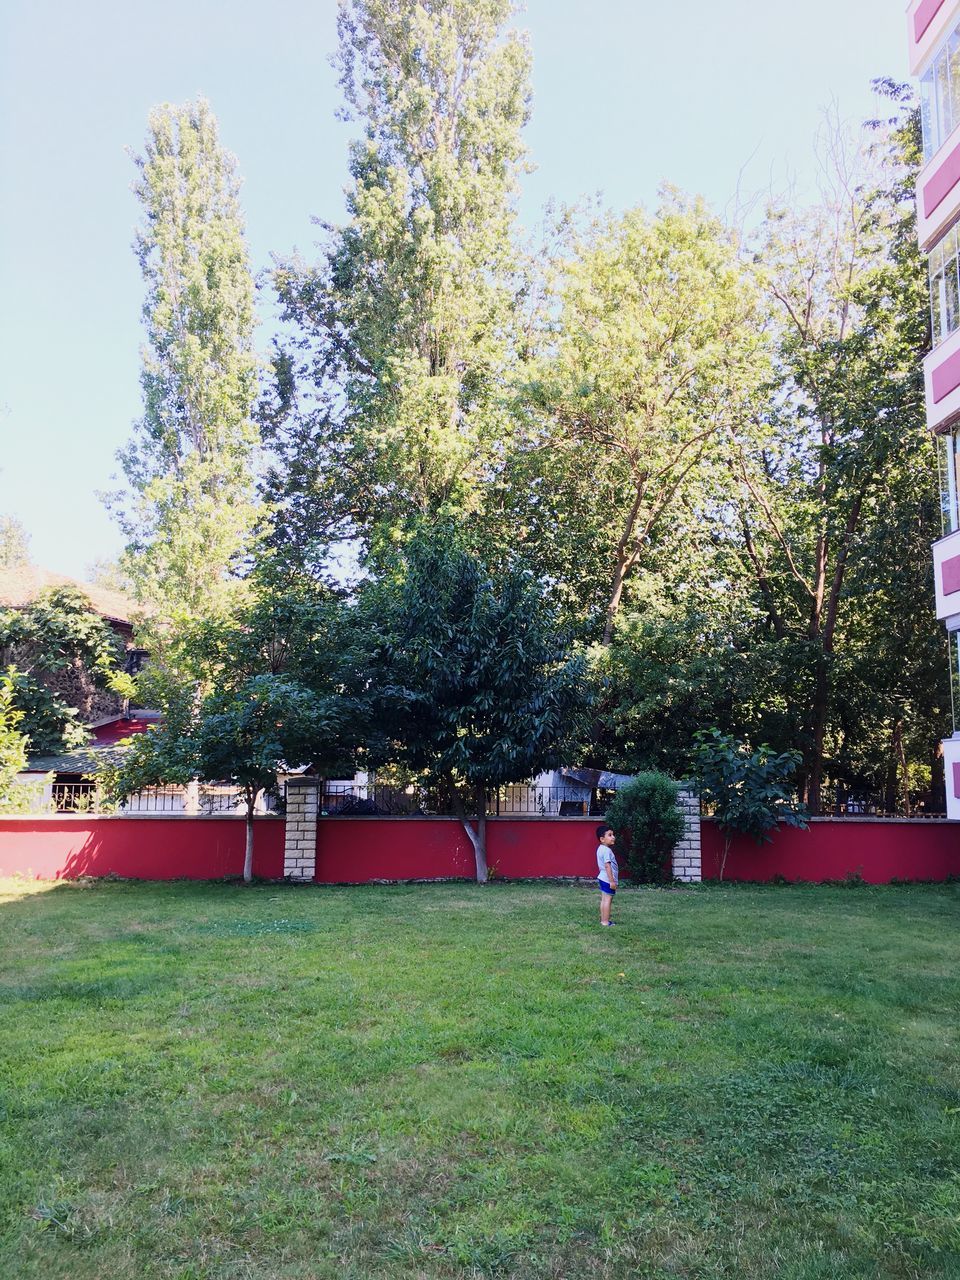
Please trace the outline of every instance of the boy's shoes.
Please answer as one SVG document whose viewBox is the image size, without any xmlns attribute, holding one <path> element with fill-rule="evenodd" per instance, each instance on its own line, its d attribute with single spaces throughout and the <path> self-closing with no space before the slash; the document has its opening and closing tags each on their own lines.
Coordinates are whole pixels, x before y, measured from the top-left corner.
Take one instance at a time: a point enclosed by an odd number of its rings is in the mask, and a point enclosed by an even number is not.
<svg viewBox="0 0 960 1280">
<path fill-rule="evenodd" d="M 615 921 L 611 921 L 607 922 L 601 922 L 601 927 L 615 927 L 616 923 Z"/>
</svg>

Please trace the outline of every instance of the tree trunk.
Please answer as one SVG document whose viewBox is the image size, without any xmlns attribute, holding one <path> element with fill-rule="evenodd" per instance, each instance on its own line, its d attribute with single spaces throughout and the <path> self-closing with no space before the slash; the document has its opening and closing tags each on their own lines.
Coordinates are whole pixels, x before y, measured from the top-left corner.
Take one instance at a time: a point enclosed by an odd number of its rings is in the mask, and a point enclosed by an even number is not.
<svg viewBox="0 0 960 1280">
<path fill-rule="evenodd" d="M 724 839 L 719 868 L 719 874 L 718 879 L 722 882 L 724 878 L 725 869 L 728 856 L 732 841 L 732 834 L 725 834 Z"/>
<path fill-rule="evenodd" d="M 889 814 L 894 812 L 896 807 L 896 791 L 898 766 L 895 745 L 891 735 L 891 740 L 884 781 L 883 804 L 884 812 Z"/>
<path fill-rule="evenodd" d="M 453 801 L 455 810 L 468 837 L 474 852 L 476 869 L 476 879 L 478 883 L 486 883 L 488 879 L 488 870 L 486 858 L 486 793 L 484 787 L 477 787 L 474 791 L 475 806 L 477 813 L 475 830 L 471 817 L 466 814 L 462 799 L 458 791 L 453 788 Z"/>
<path fill-rule="evenodd" d="M 602 643 L 606 646 L 611 643 L 615 621 L 621 603 L 626 577 L 636 558 L 638 552 L 628 550 L 637 520 L 645 489 L 646 476 L 642 483 L 638 485 L 637 492 L 624 526 L 616 551 L 615 566 L 611 584 L 611 591 L 606 613 L 605 625 Z"/>
<path fill-rule="evenodd" d="M 811 816 L 821 815 L 822 801 L 821 793 L 824 767 L 824 742 L 828 712 L 829 686 L 826 657 L 822 654 L 818 657 L 815 685 L 811 709 L 809 761 L 806 775 L 803 799 Z"/>
<path fill-rule="evenodd" d="M 894 741 L 903 781 L 903 803 L 905 816 L 911 817 L 911 805 L 909 791 L 909 773 L 902 736 L 902 721 L 897 721 L 894 730 Z"/>
<path fill-rule="evenodd" d="M 243 873 L 243 879 L 246 884 L 252 881 L 254 845 L 254 812 L 257 800 L 260 794 L 260 789 L 247 792 L 246 797 L 247 805 L 245 827 L 245 851 Z"/>
</svg>

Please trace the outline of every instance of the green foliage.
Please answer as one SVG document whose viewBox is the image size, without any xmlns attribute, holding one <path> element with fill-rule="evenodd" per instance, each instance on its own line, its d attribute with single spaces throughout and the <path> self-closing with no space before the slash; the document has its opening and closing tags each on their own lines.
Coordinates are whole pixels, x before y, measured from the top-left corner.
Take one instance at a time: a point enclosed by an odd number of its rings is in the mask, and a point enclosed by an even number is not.
<svg viewBox="0 0 960 1280">
<path fill-rule="evenodd" d="M 9 516 L 0 516 L 0 569 L 6 569 L 29 564 L 29 538 L 21 522 Z"/>
<path fill-rule="evenodd" d="M 582 610 L 598 620 L 608 643 L 630 580 L 645 567 L 662 570 L 652 551 L 663 524 L 686 506 L 704 504 L 726 435 L 748 419 L 758 391 L 769 375 L 769 352 L 757 285 L 738 257 L 736 239 L 702 203 L 667 190 L 654 217 L 637 208 L 619 217 L 608 216 L 567 237 L 551 285 L 558 315 L 544 336 L 545 354 L 533 365 L 527 436 L 510 461 L 509 496 L 526 542 L 547 571 L 567 583 Z"/>
<path fill-rule="evenodd" d="M 165 649 L 161 661 L 145 674 L 140 688 L 149 692 L 165 714 L 161 725 L 135 738 L 112 785 L 118 799 L 154 784 L 234 781 L 247 804 L 248 844 L 244 877 L 250 880 L 253 853 L 252 816 L 260 794 L 276 790 L 278 772 L 312 764 L 323 770 L 350 760 L 366 729 L 367 675 L 347 611 L 335 598 L 322 596 L 301 584 L 255 580 L 249 598 L 229 613 L 187 624 Z"/>
<path fill-rule="evenodd" d="M 347 223 L 328 228 L 324 256 L 316 268 L 295 260 L 280 265 L 274 278 L 286 319 L 296 326 L 291 343 L 276 356 L 277 396 L 266 412 L 267 431 L 281 462 L 267 491 L 283 501 L 277 513 L 278 535 L 292 554 L 315 558 L 338 536 L 356 536 L 373 562 L 390 564 L 396 546 L 424 517 L 469 516 L 485 504 L 496 453 L 512 427 L 504 387 L 516 317 L 512 202 L 524 150 L 519 136 L 529 110 L 528 57 L 524 41 L 504 29 L 514 9 L 511 0 L 342 0 L 339 17 L 339 69 L 349 115 L 363 130 L 351 147 Z"/>
<path fill-rule="evenodd" d="M 685 832 L 684 817 L 678 805 L 679 785 L 664 774 L 650 771 L 638 774 L 634 780 L 619 791 L 607 809 L 606 818 L 618 836 L 618 860 L 623 860 L 633 880 L 644 882 L 660 882 L 671 878 L 670 855 Z"/>
<path fill-rule="evenodd" d="M 488 789 L 526 779 L 561 762 L 561 753 L 574 728 L 584 697 L 582 663 L 570 653 L 568 641 L 534 577 L 517 562 L 491 575 L 477 557 L 460 547 L 451 527 L 419 535 L 407 549 L 403 580 L 381 585 L 370 592 L 365 606 L 384 640 L 375 690 L 375 719 L 384 737 L 375 749 L 379 759 L 406 767 L 443 787 L 463 814 L 467 806 L 482 820 Z M 484 850 L 475 843 L 479 878 L 486 878 Z"/>
<path fill-rule="evenodd" d="M 139 176 L 134 187 L 144 218 L 137 232 L 136 249 L 146 287 L 143 315 L 147 334 L 141 377 L 144 413 L 128 446 L 119 456 L 131 493 L 110 499 L 128 543 L 120 566 L 141 601 L 151 606 L 155 626 L 174 616 L 205 614 L 221 606 L 230 594 L 229 572 L 249 553 L 258 510 L 254 498 L 254 465 L 260 438 L 251 416 L 256 392 L 256 361 L 253 349 L 254 287 L 244 241 L 235 160 L 220 145 L 216 120 L 203 98 L 182 107 L 162 106 L 151 112 L 145 154 L 135 159 Z"/>
<path fill-rule="evenodd" d="M 169 708 L 165 724 L 134 739 L 120 777 L 121 794 L 128 795 L 146 786 L 172 782 L 185 784 L 192 780 L 235 782 L 246 798 L 256 800 L 262 790 L 275 788 L 277 773 L 285 764 L 295 767 L 321 758 L 325 743 L 342 722 L 333 699 L 323 700 L 300 684 L 265 673 L 244 680 L 232 687 L 210 694 L 194 707 Z"/>
<path fill-rule="evenodd" d="M 27 740 L 20 728 L 25 714 L 15 705 L 16 687 L 13 670 L 11 670 L 0 676 L 0 811 L 17 811 L 18 792 L 21 785 L 16 780 L 17 775 L 27 766 Z"/>
<path fill-rule="evenodd" d="M 937 536 L 932 444 L 925 423 L 920 359 L 929 344 L 926 271 L 915 241 L 916 116 L 907 103 L 866 148 L 852 149 L 839 134 L 826 167 L 829 183 L 819 206 L 806 210 L 773 210 L 758 252 L 776 326 L 776 394 L 756 431 L 731 438 L 729 504 L 712 521 L 711 536 L 724 541 L 754 582 L 757 602 L 766 610 L 770 634 L 795 654 L 791 699 L 800 714 L 794 744 L 803 752 L 799 785 L 813 812 L 819 812 L 824 775 L 841 775 L 872 739 L 873 772 L 881 775 L 920 707 L 929 718 L 927 756 L 942 731 L 946 699 L 929 591 L 929 543 Z"/>
<path fill-rule="evenodd" d="M 14 686 L 14 703 L 22 715 L 21 731 L 29 740 L 29 748 L 32 754 L 52 753 L 81 746 L 88 738 L 76 700 L 89 698 L 96 690 L 111 690 L 125 696 L 129 691 L 129 682 L 120 669 L 121 646 L 114 633 L 79 588 L 63 587 L 44 590 L 32 604 L 23 608 L 0 610 L 0 664 L 10 671 Z"/>
<path fill-rule="evenodd" d="M 755 749 L 715 729 L 696 733 L 692 767 L 696 786 L 702 801 L 710 810 L 725 839 L 719 873 L 722 879 L 733 835 L 747 835 L 761 844 L 770 841 L 780 823 L 805 829 L 808 819 L 804 807 L 796 802 L 793 780 L 801 759 L 799 753 L 794 751 L 775 753 L 765 744 Z"/>
</svg>

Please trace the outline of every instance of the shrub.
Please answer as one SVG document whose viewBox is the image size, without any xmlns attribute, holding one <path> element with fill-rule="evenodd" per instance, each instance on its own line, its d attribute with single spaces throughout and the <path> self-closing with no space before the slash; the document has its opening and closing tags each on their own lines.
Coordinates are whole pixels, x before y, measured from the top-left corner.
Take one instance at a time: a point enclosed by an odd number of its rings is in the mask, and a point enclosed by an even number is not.
<svg viewBox="0 0 960 1280">
<path fill-rule="evenodd" d="M 668 859 L 685 830 L 684 817 L 678 806 L 679 785 L 663 773 L 646 772 L 640 774 L 617 794 L 607 812 L 606 819 L 622 844 L 620 858 L 632 879 L 648 882 L 661 882 L 672 877 Z"/>
<path fill-rule="evenodd" d="M 770 841 L 781 823 L 804 829 L 807 825 L 806 810 L 794 800 L 791 780 L 800 761 L 799 753 L 792 751 L 777 754 L 765 743 L 754 750 L 746 743 L 712 728 L 698 733 L 694 737 L 693 766 L 696 786 L 701 799 L 710 809 L 724 840 L 719 868 L 719 879 L 723 880 L 726 863 L 733 838 L 738 834 L 751 836 L 759 844 Z"/>
</svg>

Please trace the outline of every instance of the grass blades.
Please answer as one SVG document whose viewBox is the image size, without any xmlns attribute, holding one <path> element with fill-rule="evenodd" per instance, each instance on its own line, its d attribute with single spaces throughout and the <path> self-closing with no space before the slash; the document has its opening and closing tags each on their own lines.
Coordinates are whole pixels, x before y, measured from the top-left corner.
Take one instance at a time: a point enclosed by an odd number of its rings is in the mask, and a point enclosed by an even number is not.
<svg viewBox="0 0 960 1280">
<path fill-rule="evenodd" d="M 699 1277 L 817 1280 L 960 1277 L 960 952 L 957 887 L 627 889 L 616 898 L 617 930 L 599 930 L 595 890 L 569 885 L 431 885 L 338 889 L 192 884 L 91 883 L 51 886 L 0 883 L 0 1274 L 7 1280 L 340 1280 L 501 1276 L 560 1280 Z"/>
</svg>

